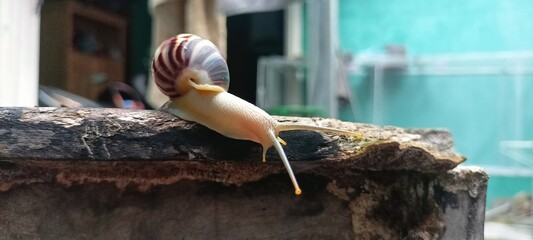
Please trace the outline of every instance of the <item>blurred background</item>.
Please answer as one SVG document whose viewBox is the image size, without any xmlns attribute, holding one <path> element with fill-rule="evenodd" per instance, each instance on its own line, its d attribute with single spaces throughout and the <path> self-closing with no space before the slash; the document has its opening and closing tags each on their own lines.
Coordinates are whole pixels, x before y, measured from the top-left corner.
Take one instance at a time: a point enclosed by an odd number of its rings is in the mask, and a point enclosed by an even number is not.
<svg viewBox="0 0 533 240">
<path fill-rule="evenodd" d="M 142 109 L 157 109 L 166 101 L 152 85 L 149 68 L 152 54 L 161 41 L 182 32 L 190 32 L 212 40 L 227 58 L 231 76 L 230 91 L 273 114 L 282 115 L 332 117 L 344 120 L 410 128 L 445 128 L 454 135 L 457 150 L 468 158 L 466 165 L 482 166 L 490 175 L 487 203 L 487 221 L 503 222 L 516 226 L 532 226 L 533 154 L 533 44 L 533 2 L 525 0 L 494 1 L 470 0 L 458 2 L 446 0 L 426 1 L 300 0 L 251 1 L 241 0 L 79 0 L 26 0 L 22 1 L 0 1 L 0 106 L 116 107 Z"/>
</svg>

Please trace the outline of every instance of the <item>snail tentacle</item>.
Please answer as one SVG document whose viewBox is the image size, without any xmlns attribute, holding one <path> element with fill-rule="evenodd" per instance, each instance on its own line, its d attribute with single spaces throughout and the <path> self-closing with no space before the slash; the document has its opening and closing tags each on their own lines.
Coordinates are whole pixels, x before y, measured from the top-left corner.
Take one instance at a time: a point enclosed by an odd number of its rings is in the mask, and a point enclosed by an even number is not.
<svg viewBox="0 0 533 240">
<path fill-rule="evenodd" d="M 350 131 L 341 130 L 333 128 L 317 126 L 300 124 L 290 123 L 278 123 L 277 127 L 276 125 L 276 130 L 279 132 L 285 131 L 302 130 L 308 130 L 325 132 L 336 133 L 340 134 L 345 135 L 353 136 L 361 140 L 362 136 L 362 135 L 358 133 Z"/>
<path fill-rule="evenodd" d="M 299 195 L 302 193 L 292 169 L 286 155 L 279 141 L 278 142 L 278 138 L 273 131 L 269 131 L 267 134 L 278 153 L 288 173 L 295 190 L 295 195 Z"/>
</svg>

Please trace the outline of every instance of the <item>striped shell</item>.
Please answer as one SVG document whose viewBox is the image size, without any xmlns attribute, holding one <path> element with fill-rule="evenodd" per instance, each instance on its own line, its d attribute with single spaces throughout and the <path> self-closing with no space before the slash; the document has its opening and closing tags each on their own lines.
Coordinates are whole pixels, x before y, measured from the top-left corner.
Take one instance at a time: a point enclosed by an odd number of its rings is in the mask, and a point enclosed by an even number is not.
<svg viewBox="0 0 533 240">
<path fill-rule="evenodd" d="M 152 61 L 152 73 L 156 84 L 161 91 L 170 98 L 180 97 L 180 95 L 176 89 L 177 84 L 174 83 L 178 78 L 184 69 L 191 68 L 198 70 L 202 70 L 206 72 L 209 79 L 197 79 L 197 84 L 212 84 L 217 85 L 223 88 L 227 91 L 229 87 L 229 71 L 226 62 L 214 44 L 210 41 L 191 34 L 181 34 L 164 41 L 157 50 Z"/>
</svg>

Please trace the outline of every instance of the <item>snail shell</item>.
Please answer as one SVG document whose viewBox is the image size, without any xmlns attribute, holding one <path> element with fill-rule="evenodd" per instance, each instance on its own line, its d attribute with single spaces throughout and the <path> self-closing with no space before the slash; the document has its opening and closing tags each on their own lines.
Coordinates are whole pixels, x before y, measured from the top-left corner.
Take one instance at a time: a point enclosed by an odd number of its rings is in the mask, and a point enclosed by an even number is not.
<svg viewBox="0 0 533 240">
<path fill-rule="evenodd" d="M 202 74 L 206 74 L 207 78 L 195 78 L 189 79 L 198 84 L 218 85 L 227 91 L 229 87 L 229 70 L 226 62 L 216 46 L 208 40 L 204 39 L 192 34 L 181 34 L 164 41 L 156 51 L 152 63 L 152 73 L 156 84 L 161 91 L 171 99 L 186 94 L 187 90 L 178 81 L 183 80 L 183 76 L 189 71 L 196 71 L 195 75 Z"/>
</svg>

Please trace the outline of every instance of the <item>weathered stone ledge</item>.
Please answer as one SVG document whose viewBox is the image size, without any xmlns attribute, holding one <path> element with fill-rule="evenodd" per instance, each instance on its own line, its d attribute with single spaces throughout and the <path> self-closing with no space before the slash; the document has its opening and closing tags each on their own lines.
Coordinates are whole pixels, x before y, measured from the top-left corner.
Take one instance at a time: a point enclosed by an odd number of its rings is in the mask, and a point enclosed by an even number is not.
<svg viewBox="0 0 533 240">
<path fill-rule="evenodd" d="M 280 239 L 482 239 L 487 176 L 480 168 L 456 166 L 466 159 L 454 151 L 452 138 L 446 131 L 425 129 L 413 130 L 343 122 L 333 119 L 277 117 L 278 121 L 291 121 L 356 131 L 364 135 L 363 139 L 306 131 L 287 132 L 281 136 L 288 144 L 285 148 L 303 191 L 302 196 L 295 196 L 284 167 L 273 149 L 267 154 L 268 163 L 261 163 L 261 148 L 258 144 L 226 138 L 200 125 L 180 120 L 169 114 L 157 111 L 138 111 L 110 109 L 6 108 L 0 108 L 0 239 Z"/>
<path fill-rule="evenodd" d="M 27 108 L 0 108 L 0 159 L 15 161 L 36 159 L 41 160 L 53 160 L 136 161 L 191 161 L 204 162 L 217 161 L 258 162 L 261 158 L 261 145 L 252 142 L 230 139 L 197 124 L 181 120 L 169 114 L 158 111 L 107 109 Z M 290 121 L 356 131 L 364 135 L 363 139 L 308 131 L 299 131 L 285 132 L 280 135 L 288 144 L 285 148 L 289 160 L 293 162 L 304 161 L 308 163 L 317 162 L 331 164 L 361 170 L 411 170 L 423 172 L 444 172 L 456 166 L 466 159 L 454 151 L 451 136 L 446 131 L 430 130 L 406 130 L 394 127 L 379 127 L 371 125 L 345 122 L 331 119 L 311 118 L 277 117 L 278 121 Z M 276 162 L 280 160 L 277 153 L 271 148 L 266 159 Z"/>
<path fill-rule="evenodd" d="M 6 239 L 170 239 L 337 239 L 482 239 L 487 181 L 488 177 L 481 169 L 472 167 L 459 167 L 440 174 L 428 174 L 412 171 L 346 171 L 342 174 L 325 176 L 312 173 L 297 173 L 301 186 L 304 191 L 301 197 L 292 194 L 293 189 L 285 172 L 270 175 L 254 181 L 236 185 L 205 181 L 190 180 L 175 174 L 182 172 L 181 167 L 161 162 L 155 164 L 130 162 L 120 163 L 99 162 L 95 165 L 77 165 L 72 162 L 56 162 L 46 161 L 47 167 L 32 161 L 23 166 L 21 161 L 9 165 L 3 164 L 0 172 L 9 173 L 20 181 L 34 180 L 33 184 L 22 184 L 0 193 L 0 224 L 0 235 Z M 224 170 L 191 173 L 192 179 L 204 174 L 220 174 L 231 177 L 231 173 L 220 173 Z M 155 170 L 151 165 L 161 165 L 171 168 Z M 0 181 L 6 181 L 4 173 Z"/>
</svg>

